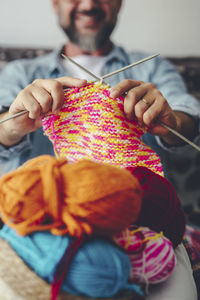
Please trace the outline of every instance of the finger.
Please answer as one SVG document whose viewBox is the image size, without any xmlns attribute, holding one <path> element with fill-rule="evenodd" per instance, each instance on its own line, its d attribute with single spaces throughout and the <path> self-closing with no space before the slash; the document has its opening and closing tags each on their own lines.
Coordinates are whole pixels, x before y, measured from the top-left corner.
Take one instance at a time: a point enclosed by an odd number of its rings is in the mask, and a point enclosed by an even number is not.
<svg viewBox="0 0 200 300">
<path fill-rule="evenodd" d="M 37 86 L 33 86 L 31 92 L 34 99 L 39 103 L 40 107 L 40 114 L 42 113 L 46 113 L 51 110 L 52 105 L 53 101 L 53 98 L 51 94 L 46 90 Z"/>
<path fill-rule="evenodd" d="M 62 89 L 64 87 L 81 87 L 87 84 L 87 80 L 80 79 L 76 78 L 68 77 L 61 77 L 56 79 L 57 82 L 62 85 Z M 53 99 L 54 99 L 52 107 L 52 111 L 55 113 L 57 113 L 61 108 L 63 104 L 64 100 L 64 92 L 63 90 L 54 88 L 51 92 Z"/>
<path fill-rule="evenodd" d="M 110 95 L 112 98 L 116 98 L 123 95 L 123 94 L 127 92 L 134 87 L 138 86 L 143 82 L 141 81 L 126 79 L 124 80 L 119 83 L 114 87 L 111 90 Z"/>
<path fill-rule="evenodd" d="M 40 106 L 39 104 L 33 96 L 31 92 L 32 86 L 31 84 L 24 89 L 20 91 L 20 92 L 14 101 L 11 105 L 9 111 L 12 114 L 14 114 L 24 110 L 26 110 L 28 111 L 31 118 L 35 118 L 34 116 L 36 115 L 36 117 L 40 114 Z M 28 116 L 28 114 L 25 114 L 25 116 Z"/>
<path fill-rule="evenodd" d="M 146 110 L 146 106 L 144 104 L 146 103 L 140 103 L 140 104 L 136 110 L 135 112 L 135 109 L 136 103 L 140 101 L 144 96 L 146 100 L 147 99 L 151 99 L 150 104 L 155 98 L 158 93 L 159 95 L 161 94 L 156 88 L 154 84 L 150 83 L 143 83 L 129 90 L 125 98 L 125 102 L 124 111 L 126 115 L 126 116 L 129 120 L 133 119 L 134 113 L 136 113 L 136 117 L 140 120 L 141 118 L 140 113 L 141 115 L 141 109 L 144 110 Z"/>
<path fill-rule="evenodd" d="M 136 104 L 134 110 L 135 116 L 138 121 L 138 123 L 139 123 L 141 127 L 144 123 L 143 117 L 145 112 L 147 111 L 154 101 L 154 99 L 148 100 L 146 94 L 144 99 L 143 97 L 140 101 L 139 100 Z"/>
<path fill-rule="evenodd" d="M 31 92 L 35 91 L 39 89 L 40 89 L 39 95 L 35 96 L 40 98 L 36 98 L 40 104 L 44 106 L 44 112 L 47 112 L 46 108 L 50 105 L 50 101 L 51 103 L 53 113 L 54 112 L 58 110 L 62 107 L 64 99 L 64 93 L 62 84 L 58 81 L 54 79 L 37 79 L 32 83 L 31 88 Z M 44 100 L 43 101 L 40 97 L 42 93 L 44 95 L 45 91 L 46 92 L 45 96 L 46 95 Z M 48 93 L 51 96 L 49 97 L 48 98 Z M 46 105 L 45 106 L 45 101 L 47 101 Z"/>
<path fill-rule="evenodd" d="M 38 118 L 40 116 L 41 108 L 40 104 L 37 101 L 33 96 L 32 94 L 26 92 L 22 92 L 20 95 L 20 96 L 24 95 L 25 96 L 21 98 L 18 96 L 15 101 L 14 101 L 10 107 L 10 112 L 11 114 L 15 114 L 15 113 L 23 110 L 27 110 L 29 112 L 28 116 L 30 117 L 28 118 L 34 119 Z M 26 117 L 26 114 L 25 115 Z"/>
<path fill-rule="evenodd" d="M 146 84 L 142 84 L 129 90 L 127 94 L 124 99 L 124 111 L 126 116 L 129 120 L 133 119 L 135 112 L 135 107 L 138 101 L 146 94 L 147 90 L 147 86 Z M 144 109 L 145 107 L 144 102 L 142 105 Z"/>
<path fill-rule="evenodd" d="M 162 114 L 167 110 L 168 103 L 167 102 L 163 96 L 159 95 L 153 100 L 151 106 L 149 106 L 147 110 L 146 109 L 143 115 L 143 122 L 148 126 L 149 126 Z"/>
<path fill-rule="evenodd" d="M 25 101 L 24 106 L 25 110 L 29 111 L 29 118 L 32 119 L 36 119 L 40 117 L 41 113 L 41 107 L 37 100 L 32 96 L 30 96 L 29 98 L 28 96 L 26 103 Z"/>
<path fill-rule="evenodd" d="M 61 83 L 63 87 L 81 87 L 87 84 L 87 80 L 86 80 L 75 78 L 64 76 L 66 77 L 62 77 L 55 79 L 55 80 Z"/>
<path fill-rule="evenodd" d="M 63 87 L 65 86 L 70 87 L 74 86 L 79 87 L 83 86 L 88 82 L 85 80 L 81 80 L 76 78 L 66 77 L 59 77 L 61 78 L 53 79 L 38 79 L 33 82 L 33 85 L 41 88 L 44 89 L 51 95 L 52 99 L 52 112 L 56 113 L 59 111 L 63 104 L 64 100 L 64 92 Z"/>
<path fill-rule="evenodd" d="M 144 124 L 143 116 L 146 111 L 150 108 L 156 99 L 156 97 L 160 96 L 162 94 L 157 90 L 151 90 L 145 94 L 140 90 L 138 88 L 138 94 L 137 92 L 138 99 L 139 99 L 135 105 L 134 109 L 135 115 L 138 121 L 141 126 Z M 145 90 L 148 89 L 148 85 L 146 85 Z M 145 124 L 147 125 L 146 122 Z"/>
</svg>

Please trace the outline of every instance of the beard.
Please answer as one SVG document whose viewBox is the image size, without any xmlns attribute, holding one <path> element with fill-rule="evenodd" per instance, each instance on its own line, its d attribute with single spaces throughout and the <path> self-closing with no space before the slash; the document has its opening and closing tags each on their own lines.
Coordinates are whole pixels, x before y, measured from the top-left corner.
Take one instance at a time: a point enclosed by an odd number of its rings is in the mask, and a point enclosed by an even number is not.
<svg viewBox="0 0 200 300">
<path fill-rule="evenodd" d="M 76 30 L 74 19 L 75 21 L 74 12 L 71 16 L 71 21 L 69 26 L 64 26 L 60 25 L 64 32 L 66 34 L 70 41 L 77 45 L 85 52 L 89 52 L 89 53 L 102 48 L 107 42 L 108 41 L 113 30 L 115 26 L 115 22 L 110 22 L 104 23 L 102 27 L 97 33 L 85 34 L 80 33 L 77 29 Z M 97 15 L 98 19 L 99 20 L 103 20 L 104 16 L 104 12 L 100 10 L 94 9 L 92 10 L 84 13 L 91 16 Z"/>
</svg>

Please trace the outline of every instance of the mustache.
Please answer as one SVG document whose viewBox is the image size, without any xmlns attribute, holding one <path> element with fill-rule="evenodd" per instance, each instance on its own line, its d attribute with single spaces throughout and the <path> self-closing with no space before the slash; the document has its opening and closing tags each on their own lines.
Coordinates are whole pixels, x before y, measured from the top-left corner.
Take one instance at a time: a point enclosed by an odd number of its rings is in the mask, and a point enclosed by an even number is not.
<svg viewBox="0 0 200 300">
<path fill-rule="evenodd" d="M 105 12 L 100 9 L 94 8 L 90 10 L 74 11 L 72 14 L 72 19 L 76 18 L 75 17 L 75 15 L 80 15 L 78 14 L 83 15 L 95 17 L 99 17 L 97 18 L 102 19 L 105 17 Z"/>
</svg>

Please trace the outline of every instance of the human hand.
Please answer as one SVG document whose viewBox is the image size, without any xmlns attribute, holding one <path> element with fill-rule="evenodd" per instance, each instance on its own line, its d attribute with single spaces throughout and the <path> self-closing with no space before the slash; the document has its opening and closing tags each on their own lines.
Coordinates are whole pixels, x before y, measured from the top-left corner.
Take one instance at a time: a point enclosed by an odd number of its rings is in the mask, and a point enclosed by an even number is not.
<svg viewBox="0 0 200 300">
<path fill-rule="evenodd" d="M 80 87 L 85 85 L 88 81 L 74 78 L 66 77 L 61 77 L 56 79 L 36 79 L 29 85 L 22 90 L 11 105 L 8 112 L 6 116 L 11 116 L 23 110 L 27 110 L 27 113 L 6 122 L 2 126 L 2 132 L 4 132 L 4 140 L 0 142 L 8 146 L 9 146 L 20 141 L 22 137 L 31 132 L 36 130 L 42 126 L 41 119 L 42 114 L 46 113 L 50 111 L 57 112 L 62 106 L 64 99 L 64 87 L 70 87 L 75 86 Z M 5 141 L 6 137 L 9 140 Z"/>
<path fill-rule="evenodd" d="M 131 120 L 135 117 L 138 121 L 139 125 L 147 125 L 149 129 L 147 130 L 152 134 L 157 135 L 164 138 L 171 135 L 167 128 L 164 127 L 156 121 L 158 120 L 179 131 L 180 121 L 179 115 L 174 112 L 169 105 L 167 101 L 162 94 L 156 87 L 153 83 L 147 83 L 140 81 L 135 80 L 125 79 L 111 89 L 111 97 L 115 98 L 121 96 L 125 95 L 124 100 L 124 111 L 127 119 Z"/>
</svg>

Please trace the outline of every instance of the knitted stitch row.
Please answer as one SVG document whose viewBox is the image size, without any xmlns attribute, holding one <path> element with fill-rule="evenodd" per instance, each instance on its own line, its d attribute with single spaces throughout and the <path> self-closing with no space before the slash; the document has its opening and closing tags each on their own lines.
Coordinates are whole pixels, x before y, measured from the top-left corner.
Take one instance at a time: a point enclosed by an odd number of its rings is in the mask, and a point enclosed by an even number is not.
<svg viewBox="0 0 200 300">
<path fill-rule="evenodd" d="M 123 108 L 123 98 L 111 99 L 109 87 L 98 83 L 90 83 L 83 87 L 79 88 L 70 88 L 65 91 L 65 98 L 63 106 L 58 114 L 48 113 L 43 119 L 43 128 L 44 132 L 49 138 L 53 142 L 55 151 L 60 157 L 65 158 L 69 161 L 74 162 L 84 158 L 111 164 L 121 167 L 144 166 L 163 176 L 161 163 L 159 158 L 153 150 L 142 142 L 141 137 L 146 130 L 142 128 L 134 121 L 129 121 L 125 119 Z"/>
</svg>

